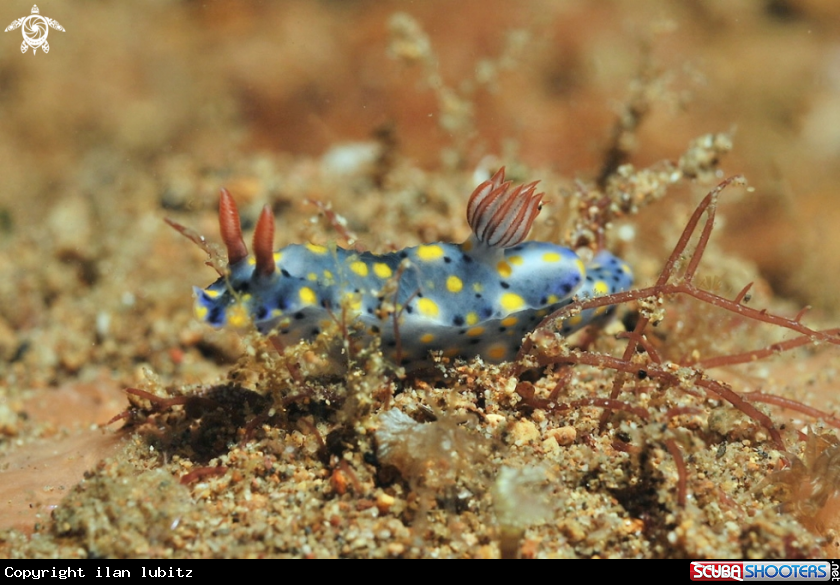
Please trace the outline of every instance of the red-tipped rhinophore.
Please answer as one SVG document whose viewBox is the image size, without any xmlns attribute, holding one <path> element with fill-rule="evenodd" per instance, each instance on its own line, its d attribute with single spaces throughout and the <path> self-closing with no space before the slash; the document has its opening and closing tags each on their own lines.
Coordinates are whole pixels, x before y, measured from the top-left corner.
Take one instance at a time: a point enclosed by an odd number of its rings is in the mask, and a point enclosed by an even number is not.
<svg viewBox="0 0 840 585">
<path fill-rule="evenodd" d="M 253 244 L 253 248 L 256 259 L 256 273 L 261 276 L 270 276 L 276 270 L 274 259 L 273 249 L 274 229 L 274 219 L 273 214 L 269 206 L 265 205 L 259 217 L 254 234 Z"/>
<path fill-rule="evenodd" d="M 242 260 L 248 256 L 248 251 L 242 236 L 239 214 L 234 200 L 229 191 L 223 188 L 220 193 L 219 212 L 220 233 L 227 249 L 228 258 L 229 264 L 233 265 Z"/>
<path fill-rule="evenodd" d="M 537 182 L 522 185 L 510 191 L 511 181 L 504 181 L 504 166 L 491 179 L 482 183 L 475 189 L 468 202 L 467 213 L 468 222 L 477 239 L 494 248 L 505 248 L 514 246 L 524 240 L 528 233 L 541 208 L 542 193 L 535 192 Z"/>
</svg>

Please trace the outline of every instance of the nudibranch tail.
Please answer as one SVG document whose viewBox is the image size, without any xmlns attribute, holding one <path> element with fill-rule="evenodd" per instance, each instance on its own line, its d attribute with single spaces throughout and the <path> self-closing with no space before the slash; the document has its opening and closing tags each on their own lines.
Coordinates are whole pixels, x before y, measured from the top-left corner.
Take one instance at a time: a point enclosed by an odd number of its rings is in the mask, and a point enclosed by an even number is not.
<svg viewBox="0 0 840 585">
<path fill-rule="evenodd" d="M 233 265 L 248 257 L 248 251 L 242 235 L 239 215 L 237 207 L 235 202 L 228 189 L 221 189 L 219 208 L 219 220 L 221 237 L 227 249 L 229 264 Z"/>
<path fill-rule="evenodd" d="M 266 277 L 270 276 L 274 273 L 276 268 L 274 258 L 273 248 L 274 230 L 274 219 L 270 206 L 266 205 L 263 208 L 258 220 L 253 239 L 253 248 L 256 261 L 256 273 L 261 276 Z"/>
<path fill-rule="evenodd" d="M 491 179 L 480 184 L 474 191 L 469 200 L 467 208 L 467 220 L 477 240 L 493 248 L 506 248 L 514 246 L 524 241 L 541 208 L 543 192 L 535 192 L 538 181 L 520 186 L 510 191 L 511 181 L 504 181 L 504 166 Z"/>
</svg>

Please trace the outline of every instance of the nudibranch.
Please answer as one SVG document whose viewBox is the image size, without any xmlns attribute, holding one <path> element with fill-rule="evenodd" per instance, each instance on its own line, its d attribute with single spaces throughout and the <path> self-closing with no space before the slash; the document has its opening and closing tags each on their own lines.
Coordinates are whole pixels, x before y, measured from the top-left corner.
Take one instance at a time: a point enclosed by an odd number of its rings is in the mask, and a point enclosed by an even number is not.
<svg viewBox="0 0 840 585">
<path fill-rule="evenodd" d="M 514 357 L 524 336 L 548 314 L 573 301 L 627 290 L 633 282 L 630 267 L 609 252 L 600 250 L 587 264 L 570 249 L 546 242 L 524 241 L 541 208 L 542 193 L 536 192 L 537 181 L 513 188 L 501 169 L 474 190 L 467 205 L 467 219 L 473 233 L 465 243 L 431 243 L 381 255 L 313 244 L 291 245 L 274 252 L 274 217 L 268 205 L 263 208 L 255 229 L 251 256 L 243 239 L 236 203 L 228 191 L 222 189 L 219 207 L 220 232 L 228 253 L 229 272 L 205 289 L 195 288 L 197 317 L 215 326 L 256 327 L 261 333 L 278 337 L 285 344 L 313 338 L 341 316 L 354 334 L 379 337 L 384 354 L 406 365 L 427 360 L 430 352 L 438 351 L 449 357 L 480 357 L 496 363 Z M 606 322 L 614 307 L 586 310 L 562 322 L 561 333 L 569 334 L 589 324 Z"/>
</svg>

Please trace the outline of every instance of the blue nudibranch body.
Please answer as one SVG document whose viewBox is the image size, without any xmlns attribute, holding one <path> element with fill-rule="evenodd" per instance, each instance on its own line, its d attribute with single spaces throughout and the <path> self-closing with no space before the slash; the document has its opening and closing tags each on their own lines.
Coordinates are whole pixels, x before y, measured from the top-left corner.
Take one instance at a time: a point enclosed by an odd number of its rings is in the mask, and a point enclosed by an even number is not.
<svg viewBox="0 0 840 585">
<path fill-rule="evenodd" d="M 273 252 L 274 219 L 267 206 L 263 209 L 254 236 L 254 256 L 250 256 L 243 241 L 236 207 L 230 194 L 223 190 L 220 205 L 220 228 L 229 254 L 229 273 L 205 289 L 196 289 L 195 314 L 212 325 L 242 327 L 253 323 L 261 333 L 279 336 L 284 343 L 313 338 L 343 313 L 347 321 L 357 323 L 359 332 L 381 337 L 383 352 L 407 365 L 426 360 L 430 351 L 440 351 L 449 356 L 471 357 L 478 355 L 493 363 L 514 357 L 525 334 L 549 313 L 575 300 L 627 290 L 633 282 L 629 266 L 610 253 L 602 250 L 586 265 L 573 251 L 547 242 L 523 241 L 540 209 L 542 193 L 535 193 L 536 182 L 511 189 L 502 169 L 475 189 L 469 201 L 467 215 L 473 234 L 464 244 L 436 243 L 380 255 L 312 244 L 292 245 Z M 589 324 L 609 320 L 611 307 L 585 311 L 564 321 L 560 332 L 567 334 Z"/>
</svg>

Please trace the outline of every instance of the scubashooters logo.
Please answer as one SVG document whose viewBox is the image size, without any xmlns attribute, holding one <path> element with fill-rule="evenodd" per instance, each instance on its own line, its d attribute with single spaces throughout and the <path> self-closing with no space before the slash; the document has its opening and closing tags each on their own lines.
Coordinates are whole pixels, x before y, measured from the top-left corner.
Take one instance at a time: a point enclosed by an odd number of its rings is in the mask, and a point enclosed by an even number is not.
<svg viewBox="0 0 840 585">
<path fill-rule="evenodd" d="M 818 561 L 693 561 L 690 566 L 690 580 L 695 581 L 821 581 L 837 580 L 838 572 L 836 562 Z"/>
<path fill-rule="evenodd" d="M 66 30 L 55 20 L 40 15 L 38 5 L 34 5 L 29 16 L 23 17 L 16 20 L 6 27 L 4 33 L 18 28 L 22 28 L 23 41 L 20 48 L 22 53 L 26 53 L 30 46 L 33 50 L 33 56 L 39 47 L 44 53 L 48 53 L 50 49 L 47 39 L 50 28 L 63 32 Z"/>
</svg>

